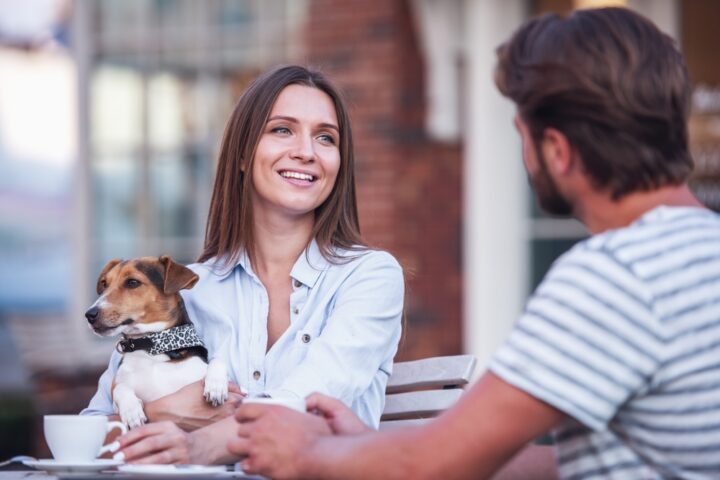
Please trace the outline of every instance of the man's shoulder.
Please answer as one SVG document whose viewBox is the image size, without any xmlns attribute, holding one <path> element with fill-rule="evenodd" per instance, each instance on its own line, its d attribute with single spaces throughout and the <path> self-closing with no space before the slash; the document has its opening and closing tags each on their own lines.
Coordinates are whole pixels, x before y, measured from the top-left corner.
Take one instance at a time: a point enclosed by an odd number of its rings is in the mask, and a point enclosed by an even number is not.
<svg viewBox="0 0 720 480">
<path fill-rule="evenodd" d="M 720 218 L 718 214 L 707 209 L 682 207 L 659 207 L 650 211 L 628 226 L 594 235 L 579 242 L 555 261 L 543 283 L 559 278 L 576 277 L 581 274 L 596 279 L 605 278 L 625 288 L 647 290 L 658 279 L 663 281 L 663 289 L 682 271 L 691 274 L 691 270 L 711 259 L 720 259 Z"/>
<path fill-rule="evenodd" d="M 683 237 L 693 233 L 706 231 L 720 233 L 720 215 L 710 210 L 692 207 L 674 207 L 660 206 L 646 213 L 628 226 L 610 230 L 592 236 L 578 243 L 568 253 L 580 255 L 584 252 L 603 251 L 609 254 L 618 254 L 623 257 L 622 252 L 631 252 L 640 251 L 655 243 L 671 240 L 676 243 L 683 243 Z"/>
</svg>

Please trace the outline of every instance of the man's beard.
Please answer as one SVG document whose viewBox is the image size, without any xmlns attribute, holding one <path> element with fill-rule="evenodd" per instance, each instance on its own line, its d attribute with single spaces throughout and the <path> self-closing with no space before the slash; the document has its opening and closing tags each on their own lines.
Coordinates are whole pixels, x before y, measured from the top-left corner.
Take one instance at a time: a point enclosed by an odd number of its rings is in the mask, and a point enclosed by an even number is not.
<svg viewBox="0 0 720 480">
<path fill-rule="evenodd" d="M 546 162 L 541 150 L 542 149 L 536 148 L 536 155 L 540 168 L 535 175 L 528 174 L 529 181 L 535 193 L 540 208 L 550 215 L 557 216 L 570 216 L 573 211 L 573 205 L 566 200 L 557 187 L 555 182 L 547 169 Z"/>
</svg>

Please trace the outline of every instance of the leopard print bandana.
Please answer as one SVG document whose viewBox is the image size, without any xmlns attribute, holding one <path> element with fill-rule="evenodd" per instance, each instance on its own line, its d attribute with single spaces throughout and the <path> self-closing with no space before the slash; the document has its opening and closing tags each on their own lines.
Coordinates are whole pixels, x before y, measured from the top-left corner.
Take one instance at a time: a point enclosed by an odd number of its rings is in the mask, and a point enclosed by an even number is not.
<svg viewBox="0 0 720 480">
<path fill-rule="evenodd" d="M 204 347 L 202 340 L 198 337 L 197 333 L 192 324 L 186 324 L 155 333 L 139 338 L 126 338 L 119 341 L 116 347 L 118 351 L 122 353 L 131 352 L 138 350 L 146 350 L 149 354 L 154 355 L 162 354 L 176 350 L 198 346 Z"/>
</svg>

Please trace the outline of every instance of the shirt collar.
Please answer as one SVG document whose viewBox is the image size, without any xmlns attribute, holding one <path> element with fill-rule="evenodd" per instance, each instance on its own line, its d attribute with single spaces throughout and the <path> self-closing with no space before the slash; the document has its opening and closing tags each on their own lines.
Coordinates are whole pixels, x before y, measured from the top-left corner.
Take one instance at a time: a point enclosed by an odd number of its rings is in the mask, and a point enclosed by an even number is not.
<svg viewBox="0 0 720 480">
<path fill-rule="evenodd" d="M 311 288 L 314 286 L 322 272 L 327 269 L 329 263 L 323 256 L 315 239 L 313 239 L 306 249 L 302 252 L 296 261 L 291 271 L 290 276 L 294 279 Z M 236 264 L 231 268 L 217 268 L 214 273 L 222 279 L 226 278 L 239 267 L 251 276 L 255 277 L 255 273 L 252 269 L 250 260 L 246 252 L 242 252 Z"/>
<path fill-rule="evenodd" d="M 246 271 L 249 275 L 254 276 L 251 266 L 247 253 L 243 251 L 234 265 L 230 265 L 226 264 L 222 257 L 214 257 L 206 261 L 204 265 L 208 267 L 211 273 L 221 280 L 225 280 L 239 267 Z"/>
<path fill-rule="evenodd" d="M 311 288 L 314 286 L 323 271 L 327 269 L 329 263 L 322 254 L 314 238 L 305 251 L 303 251 L 296 261 L 292 269 L 290 274 L 292 278 Z"/>
</svg>

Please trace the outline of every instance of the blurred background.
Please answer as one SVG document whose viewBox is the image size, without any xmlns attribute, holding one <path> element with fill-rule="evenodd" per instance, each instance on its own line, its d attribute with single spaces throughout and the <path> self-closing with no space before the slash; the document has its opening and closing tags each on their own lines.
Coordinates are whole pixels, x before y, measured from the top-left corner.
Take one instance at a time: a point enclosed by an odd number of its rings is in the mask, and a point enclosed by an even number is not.
<svg viewBox="0 0 720 480">
<path fill-rule="evenodd" d="M 107 259 L 167 253 L 188 264 L 200 253 L 219 143 L 226 119 L 243 89 L 257 74 L 278 63 L 299 63 L 320 68 L 342 88 L 349 102 L 356 142 L 358 191 L 362 231 L 371 244 L 391 251 L 403 264 L 407 277 L 407 329 L 397 357 L 403 360 L 464 352 L 476 354 L 482 367 L 522 309 L 522 304 L 555 257 L 587 234 L 576 221 L 543 217 L 535 208 L 522 165 L 519 140 L 511 124 L 513 106 L 498 95 L 492 82 L 495 47 L 532 14 L 617 3 L 642 12 L 678 41 L 685 54 L 694 84 L 691 125 L 692 150 L 697 165 L 692 187 L 711 208 L 720 209 L 720 41 L 720 2 L 713 0 L 630 0 L 626 1 L 511 0 L 0 0 L 0 416 L 0 459 L 20 452 L 46 456 L 39 420 L 43 413 L 75 413 L 87 404 L 114 343 L 91 336 L 82 313 L 93 302 L 95 278 Z"/>
</svg>

